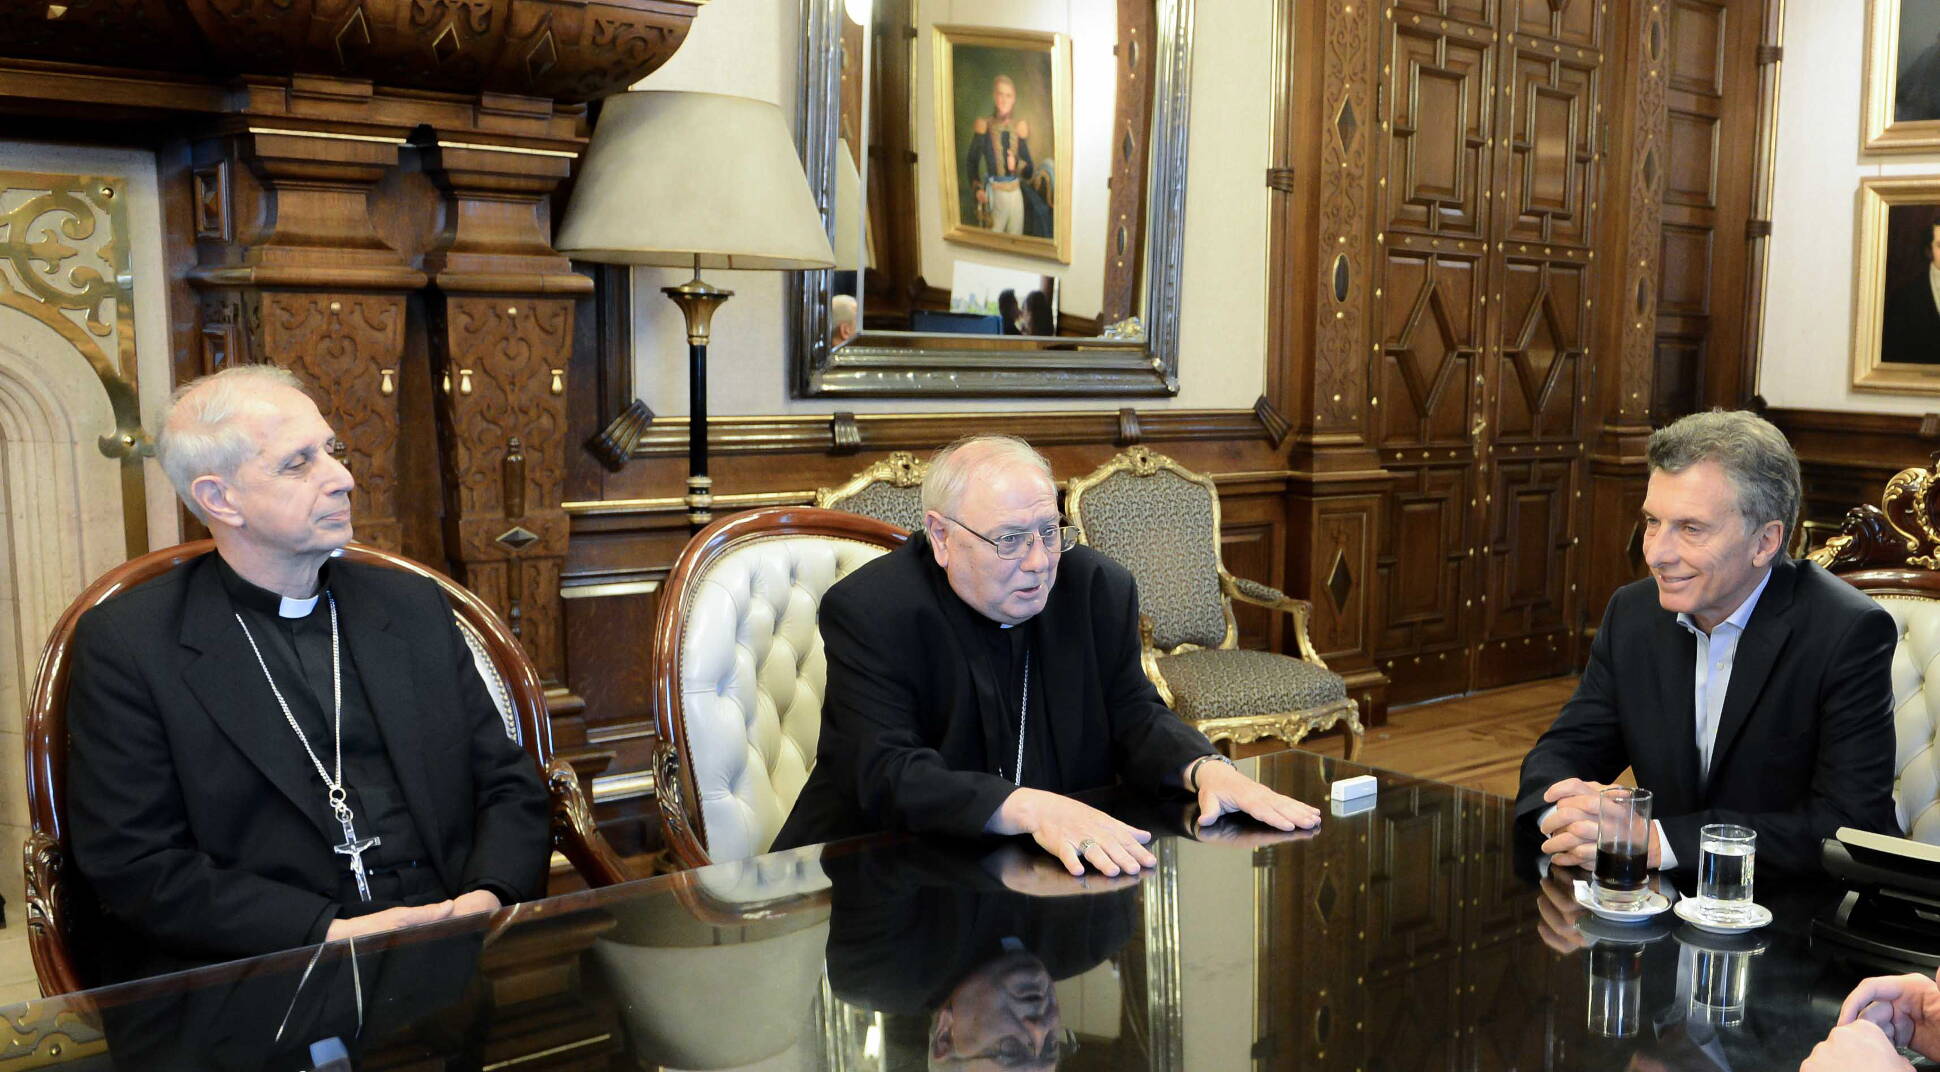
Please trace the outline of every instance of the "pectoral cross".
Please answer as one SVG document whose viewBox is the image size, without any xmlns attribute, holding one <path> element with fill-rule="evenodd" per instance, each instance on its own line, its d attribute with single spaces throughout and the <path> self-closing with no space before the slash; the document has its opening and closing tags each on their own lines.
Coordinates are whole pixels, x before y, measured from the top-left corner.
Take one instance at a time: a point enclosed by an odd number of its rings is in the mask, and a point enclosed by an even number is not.
<svg viewBox="0 0 1940 1072">
<path fill-rule="evenodd" d="M 351 819 L 340 817 L 345 839 L 343 843 L 333 847 L 333 851 L 349 858 L 348 867 L 354 877 L 362 900 L 367 903 L 372 900 L 368 884 L 366 868 L 361 854 L 381 843 L 381 838 L 375 836 L 358 839 Z"/>
</svg>

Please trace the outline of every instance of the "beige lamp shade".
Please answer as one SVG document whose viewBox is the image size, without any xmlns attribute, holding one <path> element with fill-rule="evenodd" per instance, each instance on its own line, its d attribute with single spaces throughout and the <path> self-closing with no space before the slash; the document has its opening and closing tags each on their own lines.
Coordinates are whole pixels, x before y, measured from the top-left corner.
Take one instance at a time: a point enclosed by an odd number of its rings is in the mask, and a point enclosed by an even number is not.
<svg viewBox="0 0 1940 1072">
<path fill-rule="evenodd" d="M 697 92 L 645 91 L 620 94 L 606 99 L 554 246 L 573 258 L 592 262 L 725 269 L 789 270 L 831 268 L 835 257 L 781 110 L 770 102 Z"/>
<path fill-rule="evenodd" d="M 841 138 L 838 142 L 835 162 L 836 174 L 836 203 L 834 253 L 836 270 L 853 271 L 876 267 L 869 221 L 863 212 L 862 179 L 856 167 L 848 141 Z"/>
</svg>

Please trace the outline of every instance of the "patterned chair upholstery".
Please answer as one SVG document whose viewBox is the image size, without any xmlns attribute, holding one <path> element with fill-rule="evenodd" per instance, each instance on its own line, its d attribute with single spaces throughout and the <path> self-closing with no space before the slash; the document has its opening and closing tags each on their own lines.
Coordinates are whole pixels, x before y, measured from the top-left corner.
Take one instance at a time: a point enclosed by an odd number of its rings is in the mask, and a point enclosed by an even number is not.
<svg viewBox="0 0 1940 1072">
<path fill-rule="evenodd" d="M 661 821 L 676 862 L 691 868 L 766 852 L 809 776 L 819 735 L 826 666 L 817 620 L 820 599 L 837 580 L 904 541 L 907 534 L 882 521 L 817 508 L 783 507 L 753 511 L 717 521 L 693 538 L 674 567 L 657 609 L 652 666 L 661 744 L 655 761 Z"/>
<path fill-rule="evenodd" d="M 43 995 L 81 991 L 93 981 L 87 935 L 98 923 L 97 909 L 78 875 L 65 874 L 68 851 L 65 817 L 66 699 L 72 662 L 70 653 L 73 631 L 83 613 L 105 600 L 214 549 L 213 541 L 201 540 L 155 551 L 115 567 L 78 595 L 56 624 L 42 656 L 27 714 L 27 780 L 31 833 L 24 847 L 28 941 Z M 407 558 L 354 542 L 339 553 L 344 559 L 413 573 L 436 582 L 451 603 L 455 619 L 509 737 L 523 747 L 538 768 L 551 796 L 553 848 L 567 858 L 590 887 L 610 885 L 636 877 L 595 828 L 586 794 L 575 771 L 565 759 L 553 755 L 548 707 L 539 674 L 502 620 L 481 599 L 446 576 Z"/>
<path fill-rule="evenodd" d="M 1242 744 L 1270 737 L 1295 745 L 1314 731 L 1345 725 L 1348 757 L 1357 756 L 1363 733 L 1356 705 L 1347 695 L 1344 679 L 1325 668 L 1306 631 L 1310 605 L 1265 585 L 1231 576 L 1220 561 L 1220 503 L 1212 481 L 1145 447 L 1133 447 L 1085 477 L 1070 482 L 1065 508 L 1086 542 L 1128 567 L 1139 587 L 1144 669 L 1167 703 L 1210 738 Z M 1232 603 L 1235 599 L 1291 614 L 1301 658 L 1239 648 Z"/>
<path fill-rule="evenodd" d="M 928 469 L 928 463 L 917 459 L 910 452 L 897 451 L 859 473 L 838 487 L 817 489 L 814 502 L 815 507 L 837 510 L 878 519 L 912 532 L 920 527 L 923 515 L 920 485 Z"/>
<path fill-rule="evenodd" d="M 1906 469 L 1887 483 L 1881 507 L 1861 506 L 1849 512 L 1839 534 L 1807 556 L 1869 595 L 1892 615 L 1900 631 L 1891 666 L 1896 742 L 1894 798 L 1901 827 L 1907 838 L 1940 846 L 1940 698 L 1940 569 L 1940 518 L 1930 497 L 1937 476 L 1933 469 Z"/>
</svg>

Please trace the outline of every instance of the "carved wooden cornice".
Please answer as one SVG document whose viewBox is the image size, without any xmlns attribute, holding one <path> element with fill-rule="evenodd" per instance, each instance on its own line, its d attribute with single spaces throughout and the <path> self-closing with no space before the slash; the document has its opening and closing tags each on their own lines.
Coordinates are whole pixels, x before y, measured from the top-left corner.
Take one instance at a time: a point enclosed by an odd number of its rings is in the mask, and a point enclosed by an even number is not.
<svg viewBox="0 0 1940 1072">
<path fill-rule="evenodd" d="M 476 94 L 504 94 L 577 103 L 620 92 L 663 64 L 679 47 L 702 0 L 68 0 L 61 4 L 0 4 L 0 58 L 193 75 L 217 83 L 245 76 L 321 75 L 369 82 L 390 88 Z"/>
</svg>

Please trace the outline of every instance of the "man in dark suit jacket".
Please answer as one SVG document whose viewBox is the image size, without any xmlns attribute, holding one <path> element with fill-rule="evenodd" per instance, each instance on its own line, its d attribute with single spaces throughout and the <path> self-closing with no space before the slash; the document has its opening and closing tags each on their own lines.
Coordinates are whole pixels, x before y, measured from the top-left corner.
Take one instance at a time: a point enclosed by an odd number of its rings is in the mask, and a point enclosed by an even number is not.
<svg viewBox="0 0 1940 1072">
<path fill-rule="evenodd" d="M 164 470 L 214 535 L 217 551 L 91 609 L 77 624 L 69 699 L 68 808 L 74 863 L 111 918 L 137 935 L 135 947 L 114 950 L 113 974 L 148 974 L 480 911 L 543 894 L 549 852 L 547 796 L 528 758 L 508 734 L 436 584 L 401 572 L 329 560 L 350 538 L 349 473 L 333 456 L 331 430 L 288 372 L 260 365 L 228 370 L 185 387 L 172 405 L 157 449 Z"/>
<path fill-rule="evenodd" d="M 1940 222 L 1923 231 L 1925 269 L 1889 293 L 1884 306 L 1880 360 L 1884 362 L 1924 364 L 1940 363 Z"/>
<path fill-rule="evenodd" d="M 1656 796 L 1649 852 L 1651 867 L 1696 866 L 1701 825 L 1733 822 L 1757 831 L 1760 865 L 1801 872 L 1817 867 L 1819 841 L 1841 826 L 1898 834 L 1892 791 L 1894 752 L 1890 668 L 1898 631 L 1885 609 L 1816 565 L 1785 560 L 1782 550 L 1797 515 L 1798 463 L 1780 432 L 1753 414 L 1716 412 L 1690 415 L 1652 435 L 1647 452 L 1651 471 L 1643 512 L 1645 558 L 1653 577 L 1621 588 L 1610 600 L 1577 691 L 1523 762 L 1517 821 L 1536 824 L 1552 859 L 1585 867 L 1595 859 L 1597 793 L 1626 767 Z"/>
<path fill-rule="evenodd" d="M 1145 845 L 1151 835 L 1064 795 L 1124 780 L 1146 791 L 1183 787 L 1199 795 L 1203 824 L 1237 810 L 1285 830 L 1317 825 L 1319 812 L 1244 777 L 1163 703 L 1140 669 L 1137 594 L 1129 572 L 1090 548 L 1073 546 L 1076 531 L 1061 524 L 1050 467 L 1027 443 L 1011 437 L 982 435 L 940 451 L 924 483 L 925 530 L 833 586 L 822 601 L 820 623 L 829 665 L 817 764 L 773 846 L 779 849 L 888 828 L 959 835 L 1028 834 L 1076 875 L 1088 864 L 1108 875 L 1154 865 Z"/>
</svg>

